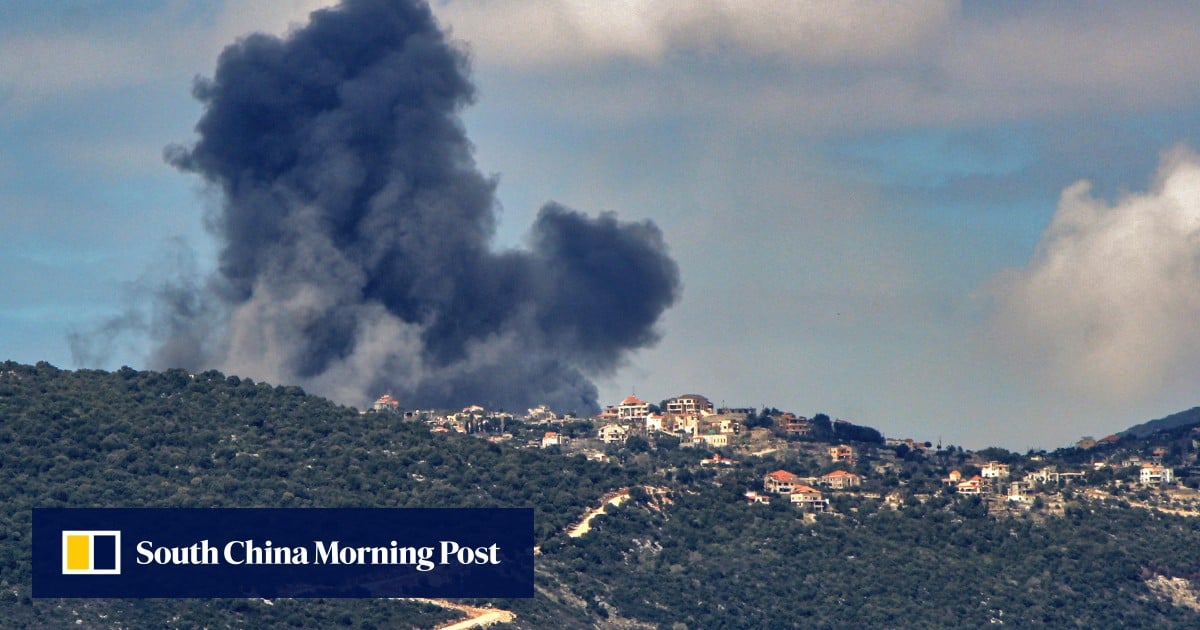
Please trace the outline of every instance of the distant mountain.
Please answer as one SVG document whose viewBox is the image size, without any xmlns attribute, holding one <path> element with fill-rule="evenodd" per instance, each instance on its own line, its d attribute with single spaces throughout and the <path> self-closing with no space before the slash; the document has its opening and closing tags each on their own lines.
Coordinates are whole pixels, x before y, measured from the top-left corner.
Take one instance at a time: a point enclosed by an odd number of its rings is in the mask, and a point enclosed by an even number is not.
<svg viewBox="0 0 1200 630">
<path fill-rule="evenodd" d="M 1156 433 L 1190 425 L 1200 425 L 1200 407 L 1193 408 L 1133 426 L 1118 435 L 1123 436 L 1131 436 L 1139 438 L 1144 438 Z"/>
</svg>

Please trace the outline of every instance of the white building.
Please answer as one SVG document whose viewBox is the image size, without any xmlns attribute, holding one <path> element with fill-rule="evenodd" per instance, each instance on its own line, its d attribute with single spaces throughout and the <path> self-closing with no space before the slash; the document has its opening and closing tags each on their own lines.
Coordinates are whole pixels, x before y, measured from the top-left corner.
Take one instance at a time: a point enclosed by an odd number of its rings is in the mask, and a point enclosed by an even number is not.
<svg viewBox="0 0 1200 630">
<path fill-rule="evenodd" d="M 677 416 L 673 417 L 674 424 L 673 427 L 674 432 L 690 436 L 696 436 L 700 431 L 700 420 L 699 416 L 691 415 L 686 416 Z"/>
<path fill-rule="evenodd" d="M 698 441 L 702 441 L 712 447 L 723 447 L 729 444 L 729 434 L 703 434 L 694 437 Z"/>
<path fill-rule="evenodd" d="M 650 413 L 650 406 L 648 402 L 639 399 L 634 396 L 629 396 L 622 401 L 618 408 L 618 416 L 620 421 L 628 423 L 644 423 L 646 418 Z"/>
<path fill-rule="evenodd" d="M 982 467 L 980 475 L 986 479 L 990 479 L 1007 478 L 1010 474 L 1010 468 L 1008 464 L 992 461 L 990 461 Z"/>
<path fill-rule="evenodd" d="M 820 512 L 824 512 L 828 509 L 829 503 L 828 499 L 824 498 L 821 492 L 812 487 L 800 484 L 794 487 L 789 498 L 791 503 L 800 507 L 809 509 Z"/>
<path fill-rule="evenodd" d="M 528 408 L 526 418 L 531 422 L 547 422 L 556 419 L 556 415 L 550 408 L 543 404 L 536 407 Z"/>
<path fill-rule="evenodd" d="M 541 442 L 541 448 L 548 448 L 554 446 L 564 446 L 568 444 L 570 440 L 567 436 L 564 436 L 557 432 L 546 432 Z"/>
<path fill-rule="evenodd" d="M 839 490 L 861 486 L 862 480 L 861 476 L 850 472 L 839 470 L 835 470 L 821 477 L 819 481 L 820 484 Z"/>
<path fill-rule="evenodd" d="M 1144 466 L 1140 469 L 1140 481 L 1142 485 L 1166 485 L 1173 482 L 1173 470 L 1169 468 L 1155 464 Z"/>
<path fill-rule="evenodd" d="M 689 394 L 670 399 L 667 403 L 666 412 L 675 415 L 710 415 L 713 411 L 713 405 L 708 399 L 703 396 L 694 394 Z"/>
<path fill-rule="evenodd" d="M 621 444 L 625 442 L 628 436 L 628 429 L 622 425 L 616 424 L 609 424 L 600 428 L 598 432 L 599 439 L 606 444 Z"/>
</svg>

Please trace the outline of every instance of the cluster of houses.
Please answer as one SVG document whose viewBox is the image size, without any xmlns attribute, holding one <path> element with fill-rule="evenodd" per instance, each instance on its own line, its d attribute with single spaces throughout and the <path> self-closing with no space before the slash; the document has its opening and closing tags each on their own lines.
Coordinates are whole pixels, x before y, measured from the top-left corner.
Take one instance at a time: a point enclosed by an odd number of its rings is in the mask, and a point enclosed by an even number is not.
<svg viewBox="0 0 1200 630">
<path fill-rule="evenodd" d="M 1116 463 L 1122 468 L 1139 468 L 1139 483 L 1143 486 L 1164 486 L 1173 484 L 1175 480 L 1173 469 L 1162 464 L 1163 458 L 1167 454 L 1167 449 L 1160 447 L 1152 448 L 1149 460 L 1143 460 L 1140 456 L 1134 455 L 1126 456 Z M 1094 466 L 1098 469 L 1108 466 L 1106 462 L 1099 462 Z"/>
<path fill-rule="evenodd" d="M 487 422 L 491 422 L 503 433 L 506 422 L 513 416 L 504 412 L 490 411 L 479 405 L 471 405 L 457 412 L 415 409 L 409 410 L 402 409 L 399 402 L 390 393 L 380 396 L 372 405 L 372 411 L 376 413 L 386 413 L 395 414 L 406 420 L 426 422 L 434 432 L 444 432 L 471 433 Z M 544 407 L 530 409 L 526 418 L 543 419 L 548 414 L 551 419 L 555 418 L 554 414 Z"/>
<path fill-rule="evenodd" d="M 958 470 L 953 470 L 941 482 L 959 494 L 968 496 L 977 495 L 1002 499 L 1015 503 L 1030 504 L 1041 487 L 1048 484 L 1059 485 L 1082 480 L 1087 473 L 1080 471 L 1060 471 L 1051 466 L 1027 473 L 1020 479 L 1012 479 L 1009 464 L 993 461 L 989 461 L 981 467 L 979 473 L 967 478 Z M 860 487 L 864 481 L 861 475 L 843 470 L 835 470 L 819 476 L 803 477 L 779 468 L 763 476 L 763 492 L 748 490 L 744 496 L 751 504 L 769 504 L 773 495 L 784 497 L 793 505 L 815 512 L 826 512 L 829 508 L 829 501 L 821 488 L 831 491 L 843 491 Z M 1172 469 L 1155 463 L 1147 463 L 1140 468 L 1140 485 L 1145 486 L 1163 486 L 1173 483 Z M 830 461 L 854 463 L 854 449 L 846 445 L 829 447 Z"/>
<path fill-rule="evenodd" d="M 823 492 L 813 486 L 821 486 L 833 490 L 847 490 L 861 486 L 863 479 L 861 475 L 841 469 L 831 471 L 823 475 L 811 477 L 803 477 L 782 468 L 768 473 L 763 477 L 764 494 L 754 490 L 747 491 L 744 496 L 752 504 L 770 504 L 772 494 L 787 498 L 790 503 L 800 508 L 816 512 L 826 512 L 829 507 L 829 500 L 825 497 Z M 834 462 L 854 463 L 856 456 L 854 447 L 842 444 L 828 448 L 830 460 Z"/>
<path fill-rule="evenodd" d="M 657 433 L 678 436 L 683 446 L 702 444 L 716 448 L 728 446 L 732 437 L 742 432 L 742 423 L 748 409 L 716 409 L 706 397 L 695 394 L 687 394 L 667 400 L 661 407 L 630 395 L 618 404 L 610 406 L 594 418 L 599 426 L 596 437 L 605 444 L 623 444 L 630 436 Z M 385 394 L 375 401 L 371 408 L 376 412 L 402 414 L 406 419 L 421 420 L 430 424 L 435 431 L 469 433 L 482 422 L 490 420 L 501 423 L 514 415 L 501 412 L 490 412 L 479 406 L 471 406 L 457 413 L 451 413 L 415 410 L 402 412 L 399 402 L 390 394 Z M 514 416 L 525 422 L 535 424 L 574 419 L 572 415 L 562 418 L 543 405 L 528 410 L 524 416 Z M 565 446 L 567 438 L 549 430 L 537 445 L 542 447 Z"/>
<path fill-rule="evenodd" d="M 596 425 L 593 434 L 573 434 L 604 445 L 624 445 L 631 437 L 663 434 L 677 437 L 681 447 L 705 445 L 714 449 L 731 445 L 732 438 L 746 433 L 742 423 L 754 409 L 717 409 L 704 395 L 686 394 L 653 405 L 632 395 L 589 419 Z M 1084 471 L 1061 471 L 1049 465 L 1015 478 L 1008 463 L 989 461 L 978 465 L 978 473 L 968 476 L 953 468 L 940 482 L 960 495 L 980 496 L 992 502 L 1029 505 L 1049 485 L 1057 486 L 1084 479 Z M 394 397 L 387 393 L 373 403 L 374 412 L 402 414 L 403 418 L 426 422 L 434 432 L 475 433 L 497 442 L 513 437 L 505 431 L 505 423 L 517 418 L 527 425 L 546 425 L 576 418 L 560 416 L 544 405 L 528 409 L 524 415 L 491 412 L 475 404 L 458 412 L 404 411 Z M 751 489 L 743 495 L 751 503 L 766 504 L 777 498 L 810 512 L 828 512 L 830 503 L 827 493 L 852 491 L 863 485 L 863 475 L 839 468 L 818 476 L 803 477 L 781 468 L 763 476 L 762 491 Z M 1174 483 L 1174 471 L 1161 463 L 1166 449 L 1159 448 L 1147 462 L 1136 456 L 1092 464 L 1096 471 L 1108 466 L 1139 469 L 1138 482 L 1145 487 L 1169 486 Z M 869 458 L 876 473 L 896 472 L 901 454 L 914 451 L 931 455 L 934 446 L 929 442 L 888 438 Z M 529 438 L 527 447 L 569 449 L 597 459 L 607 457 L 593 446 L 573 447 L 572 438 L 547 425 L 545 431 Z M 773 432 L 791 437 L 812 435 L 812 420 L 789 413 L 775 414 Z M 827 446 L 828 463 L 854 469 L 860 454 L 848 443 Z M 700 466 L 729 467 L 734 461 L 718 453 L 700 461 Z M 886 501 L 894 506 L 902 502 L 889 494 Z"/>
<path fill-rule="evenodd" d="M 706 397 L 695 394 L 687 394 L 666 400 L 661 409 L 654 410 L 651 404 L 632 395 L 627 397 L 617 405 L 607 407 L 596 419 L 600 422 L 599 437 L 605 444 L 621 443 L 630 435 L 656 433 L 676 435 L 686 442 L 703 443 L 712 447 L 721 447 L 729 445 L 731 437 L 741 432 L 741 421 L 745 416 L 744 410 L 715 410 L 713 404 Z"/>
<path fill-rule="evenodd" d="M 1082 481 L 1087 474 L 1083 471 L 1060 471 L 1052 465 L 1027 473 L 1020 479 L 1012 479 L 1009 464 L 993 461 L 989 461 L 981 467 L 980 473 L 967 478 L 958 470 L 952 470 L 947 477 L 942 479 L 943 484 L 954 489 L 960 495 L 1003 495 L 1011 502 L 1022 503 L 1031 502 L 1036 491 L 1040 486 L 1065 484 L 1074 481 Z M 1172 469 L 1157 463 L 1142 463 L 1138 461 L 1122 461 L 1125 467 L 1140 466 L 1139 483 L 1143 486 L 1168 486 L 1174 481 Z M 1102 468 L 1107 464 L 1099 463 L 1095 468 Z"/>
</svg>

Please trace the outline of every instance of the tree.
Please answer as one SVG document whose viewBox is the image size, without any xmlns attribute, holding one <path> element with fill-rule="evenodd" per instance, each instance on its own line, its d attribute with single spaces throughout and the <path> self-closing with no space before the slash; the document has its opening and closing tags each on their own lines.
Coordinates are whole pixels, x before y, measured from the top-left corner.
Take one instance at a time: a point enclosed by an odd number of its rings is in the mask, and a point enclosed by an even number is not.
<svg viewBox="0 0 1200 630">
<path fill-rule="evenodd" d="M 812 417 L 810 421 L 813 428 L 813 433 L 814 437 L 823 438 L 827 438 L 833 436 L 832 422 L 829 416 L 823 413 L 817 413 Z"/>
</svg>

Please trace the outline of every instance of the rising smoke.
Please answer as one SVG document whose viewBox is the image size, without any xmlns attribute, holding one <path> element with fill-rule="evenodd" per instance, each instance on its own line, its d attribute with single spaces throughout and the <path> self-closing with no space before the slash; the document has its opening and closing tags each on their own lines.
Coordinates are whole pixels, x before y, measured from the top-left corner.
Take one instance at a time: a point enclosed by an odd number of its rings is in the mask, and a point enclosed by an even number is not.
<svg viewBox="0 0 1200 630">
<path fill-rule="evenodd" d="M 496 214 L 495 182 L 478 172 L 458 112 L 473 99 L 465 55 L 447 41 L 423 1 L 347 0 L 340 7 L 314 12 L 308 25 L 281 38 L 256 33 L 223 50 L 213 78 L 198 80 L 193 92 L 204 108 L 194 146 L 168 148 L 168 162 L 200 177 L 221 193 L 221 207 L 208 221 L 221 246 L 218 269 L 205 283 L 161 293 L 163 334 L 150 361 L 154 367 L 210 368 L 280 383 L 295 383 L 343 402 L 360 404 L 387 390 L 411 406 L 457 406 L 478 402 L 492 408 L 517 409 L 544 402 L 561 411 L 596 411 L 597 390 L 588 377 L 613 371 L 630 351 L 656 342 L 655 321 L 677 298 L 681 283 L 658 228 L 650 222 L 622 223 L 609 213 L 592 218 L 553 203 L 542 208 L 531 230 L 529 251 L 494 251 L 491 246 Z"/>
</svg>

